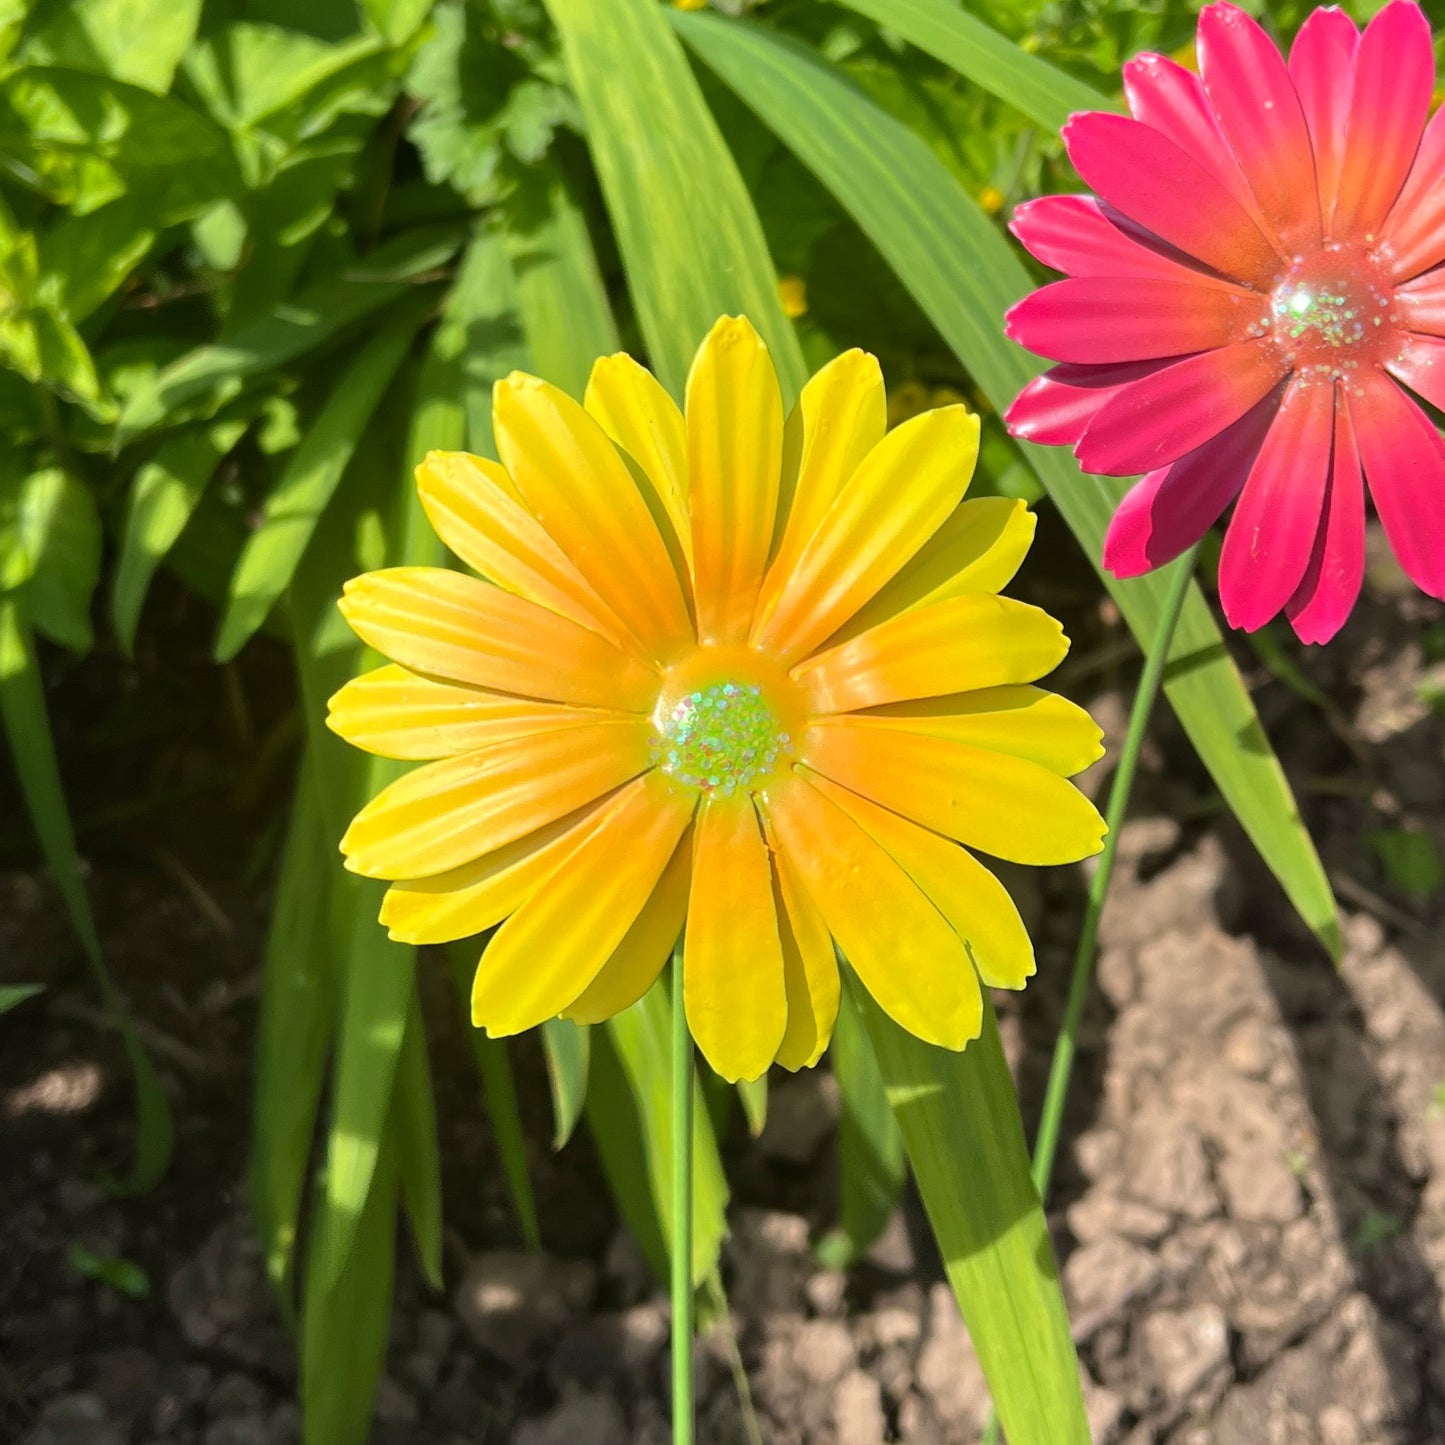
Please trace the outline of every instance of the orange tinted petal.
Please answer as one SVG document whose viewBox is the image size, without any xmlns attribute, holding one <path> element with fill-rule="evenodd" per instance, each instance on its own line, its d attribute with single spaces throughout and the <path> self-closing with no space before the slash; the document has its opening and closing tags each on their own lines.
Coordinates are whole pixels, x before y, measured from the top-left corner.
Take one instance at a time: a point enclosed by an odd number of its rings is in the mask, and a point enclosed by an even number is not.
<svg viewBox="0 0 1445 1445">
<path fill-rule="evenodd" d="M 433 760 L 475 750 L 499 742 L 593 721 L 625 721 L 626 713 L 536 701 L 435 681 L 391 663 L 348 682 L 329 700 L 327 725 L 350 744 L 377 755 L 404 760 Z"/>
<path fill-rule="evenodd" d="M 767 814 L 782 848 L 841 949 L 872 997 L 900 1026 L 927 1042 L 958 1050 L 979 1033 L 982 1015 L 980 987 L 962 940 L 897 862 L 847 815 L 796 771 L 768 789 Z"/>
<path fill-rule="evenodd" d="M 692 629 L 681 586 L 662 537 L 628 467 L 597 421 L 562 391 L 537 378 L 514 372 L 494 389 L 493 422 L 499 455 L 529 507 L 566 556 L 618 618 L 630 628 L 651 660 L 664 663 L 692 641 Z"/>
<path fill-rule="evenodd" d="M 519 499 L 504 469 L 497 463 L 467 453 L 432 451 L 416 469 L 417 490 L 427 517 L 440 538 L 468 566 L 494 584 L 569 618 L 626 649 L 633 641 L 626 627 L 618 620 L 535 517 Z"/>
<path fill-rule="evenodd" d="M 451 870 L 526 836 L 621 785 L 650 767 L 651 728 L 644 719 L 618 724 L 591 724 L 512 741 L 414 769 L 384 789 L 357 814 L 341 844 L 349 869 L 367 876 L 391 879 L 421 878 Z"/>
<path fill-rule="evenodd" d="M 781 398 L 773 365 L 765 345 L 746 318 L 722 318 L 716 323 L 694 358 L 685 389 L 694 590 L 699 636 L 706 642 L 732 644 L 745 643 L 771 546 L 779 492 L 783 423 Z"/>
<path fill-rule="evenodd" d="M 632 1006 L 644 995 L 658 977 L 682 933 L 686 917 L 691 876 L 692 839 L 690 830 L 682 839 L 652 893 L 625 936 L 588 987 L 562 1013 L 578 1023 L 600 1023 Z"/>
<path fill-rule="evenodd" d="M 1069 645 L 1058 623 L 1040 609 L 1012 600 L 982 593 L 949 599 L 899 615 L 793 668 L 792 675 L 804 690 L 810 712 L 838 712 L 980 688 L 1030 682 L 1052 670 L 1065 656 Z"/>
<path fill-rule="evenodd" d="M 977 454 L 979 421 L 962 406 L 951 406 L 919 415 L 890 432 L 858 465 L 793 563 L 770 612 L 760 615 L 752 634 L 752 643 L 791 662 L 815 649 L 839 628 L 917 553 L 958 505 L 972 475 Z"/>
<path fill-rule="evenodd" d="M 393 883 L 385 895 L 379 918 L 395 940 L 419 945 L 441 943 L 476 935 L 503 921 L 555 875 L 578 845 L 598 827 L 616 801 L 610 796 L 469 863 L 432 877 Z"/>
<path fill-rule="evenodd" d="M 1073 862 L 1100 851 L 1105 824 L 1093 806 L 1071 783 L 1036 763 L 935 737 L 895 731 L 883 736 L 876 729 L 848 726 L 843 720 L 810 726 L 802 749 L 806 765 L 845 787 L 968 846 L 1009 861 L 1041 865 Z"/>
<path fill-rule="evenodd" d="M 461 574 L 442 568 L 402 567 L 367 573 L 348 581 L 338 607 L 355 633 L 385 656 L 413 671 L 492 690 L 555 701 L 641 711 L 651 708 L 660 682 L 657 675 L 602 637 L 530 601 Z"/>
<path fill-rule="evenodd" d="M 472 989 L 472 1021 L 494 1037 L 518 1033 L 559 1014 L 582 995 L 623 941 L 656 889 L 692 816 L 696 796 L 671 784 L 655 771 L 626 788 L 602 825 L 574 851 L 566 866 L 498 929 L 480 963 Z"/>
</svg>

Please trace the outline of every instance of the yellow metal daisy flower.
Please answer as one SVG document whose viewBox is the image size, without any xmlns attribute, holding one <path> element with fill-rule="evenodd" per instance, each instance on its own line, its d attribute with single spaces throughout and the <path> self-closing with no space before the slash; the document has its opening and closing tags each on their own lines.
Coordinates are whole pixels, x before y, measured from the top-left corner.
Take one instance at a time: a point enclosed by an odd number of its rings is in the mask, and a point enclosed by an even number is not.
<svg viewBox="0 0 1445 1445">
<path fill-rule="evenodd" d="M 685 416 L 651 375 L 625 354 L 597 362 L 582 406 L 539 378 L 514 373 L 495 388 L 493 422 L 501 465 L 463 453 L 432 453 L 416 471 L 421 500 L 438 534 L 484 581 L 449 570 L 403 567 L 365 574 L 348 584 L 340 607 L 356 634 L 395 662 L 350 682 L 331 700 L 330 726 L 354 745 L 390 758 L 427 760 L 364 807 L 341 844 L 351 870 L 393 882 L 380 915 L 394 938 L 418 944 L 457 940 L 496 927 L 474 978 L 472 1018 L 494 1036 L 517 1033 L 558 1014 L 593 1023 L 629 1007 L 652 985 L 685 927 L 683 966 L 687 1023 L 707 1061 L 728 1080 L 814 1064 L 829 1042 L 840 998 L 835 943 L 883 1010 L 919 1038 L 958 1050 L 980 1031 L 982 982 L 1017 989 L 1034 970 L 1032 946 L 1008 893 L 968 849 L 1029 865 L 1065 863 L 1099 851 L 1104 824 L 1068 779 L 1100 756 L 1100 732 L 1085 711 L 1029 684 L 1058 665 L 1068 647 L 1059 625 L 1040 609 L 998 596 L 1031 545 L 1035 520 L 1020 501 L 962 498 L 976 461 L 979 421 L 960 405 L 922 414 L 886 434 L 885 388 L 874 357 L 850 351 L 813 376 L 786 422 L 770 355 L 746 319 L 722 318 L 702 344 L 687 380 Z"/>
</svg>

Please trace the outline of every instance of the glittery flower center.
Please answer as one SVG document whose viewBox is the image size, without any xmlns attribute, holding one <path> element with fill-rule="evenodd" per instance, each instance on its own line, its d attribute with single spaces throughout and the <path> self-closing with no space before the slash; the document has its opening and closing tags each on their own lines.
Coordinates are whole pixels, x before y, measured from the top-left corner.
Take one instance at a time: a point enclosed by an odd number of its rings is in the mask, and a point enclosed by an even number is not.
<svg viewBox="0 0 1445 1445">
<path fill-rule="evenodd" d="M 1261 319 L 1260 334 L 1270 333 L 1295 371 L 1326 375 L 1335 380 L 1347 379 L 1363 366 L 1378 365 L 1392 358 L 1401 345 L 1392 289 L 1384 273 L 1367 251 L 1336 243 L 1315 254 L 1297 259 L 1279 280 L 1269 297 L 1268 314 Z"/>
<path fill-rule="evenodd" d="M 754 683 L 723 680 L 689 691 L 668 705 L 655 719 L 657 734 L 655 749 L 657 766 L 682 783 L 725 796 L 747 790 L 771 772 L 791 747 L 791 739 L 766 699 L 762 687 Z"/>
</svg>

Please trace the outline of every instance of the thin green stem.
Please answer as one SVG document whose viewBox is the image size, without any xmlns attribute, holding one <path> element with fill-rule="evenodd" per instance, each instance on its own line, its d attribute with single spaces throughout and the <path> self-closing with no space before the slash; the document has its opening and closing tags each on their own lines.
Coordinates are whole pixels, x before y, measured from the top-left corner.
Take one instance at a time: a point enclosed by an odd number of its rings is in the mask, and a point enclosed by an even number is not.
<svg viewBox="0 0 1445 1445">
<path fill-rule="evenodd" d="M 1142 744 L 1163 677 L 1173 635 L 1194 571 L 1197 546 L 1178 562 L 1133 700 L 1127 731 L 1112 780 L 1106 812 L 1107 832 L 1104 847 L 1091 882 L 1073 962 L 1068 998 L 1060 1031 L 1055 1046 L 1034 1150 L 1032 1174 L 1041 1199 L 1047 1198 L 1060 1135 L 1061 1124 L 1077 1051 L 1077 1037 L 1093 976 L 1099 923 L 1113 873 L 1121 830 L 1127 811 Z M 995 1445 L 1000 1434 L 997 1416 L 990 1416 L 979 1445 Z"/>
<path fill-rule="evenodd" d="M 694 1411 L 692 1365 L 693 1321 L 692 1242 L 693 1186 L 693 1117 L 692 1100 L 693 1066 L 692 1043 L 686 1019 L 683 988 L 683 948 L 679 941 L 672 959 L 672 1219 L 671 1260 L 673 1445 L 692 1445 L 694 1434 Z"/>
</svg>

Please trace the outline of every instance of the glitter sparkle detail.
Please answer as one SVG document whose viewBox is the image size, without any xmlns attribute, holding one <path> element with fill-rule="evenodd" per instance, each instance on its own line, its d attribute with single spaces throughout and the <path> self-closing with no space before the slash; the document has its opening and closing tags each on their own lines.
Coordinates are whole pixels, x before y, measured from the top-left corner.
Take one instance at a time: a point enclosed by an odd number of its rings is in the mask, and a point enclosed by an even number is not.
<svg viewBox="0 0 1445 1445">
<path fill-rule="evenodd" d="M 1270 334 L 1291 366 L 1299 373 L 1346 381 L 1362 367 L 1383 364 L 1398 351 L 1401 339 L 1394 309 L 1393 289 L 1375 259 L 1361 248 L 1335 244 L 1312 255 L 1296 259 L 1271 291 L 1267 310 L 1254 334 Z"/>
<path fill-rule="evenodd" d="M 662 770 L 682 783 L 724 796 L 750 789 L 775 768 L 780 758 L 789 752 L 792 742 L 757 685 L 730 681 L 712 684 L 685 694 L 658 720 L 655 762 Z"/>
</svg>

